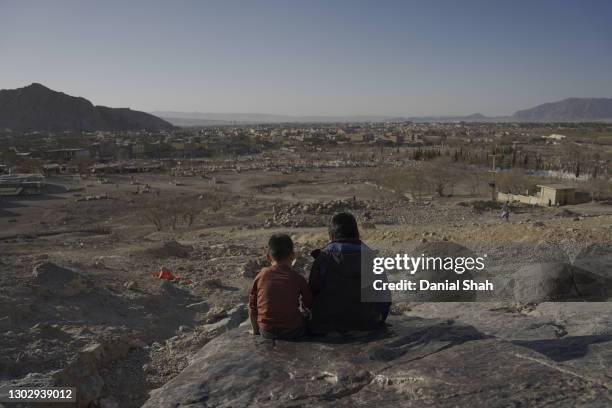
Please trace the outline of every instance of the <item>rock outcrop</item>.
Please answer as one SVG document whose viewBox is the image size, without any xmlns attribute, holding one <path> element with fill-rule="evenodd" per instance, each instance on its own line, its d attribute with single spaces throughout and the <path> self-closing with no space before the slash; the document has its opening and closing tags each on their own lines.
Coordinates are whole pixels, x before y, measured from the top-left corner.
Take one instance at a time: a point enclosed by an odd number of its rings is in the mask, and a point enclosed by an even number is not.
<svg viewBox="0 0 612 408">
<path fill-rule="evenodd" d="M 389 327 L 379 332 L 331 337 L 308 338 L 298 342 L 274 342 L 249 335 L 244 325 L 218 337 L 203 347 L 187 368 L 161 388 L 154 391 L 144 407 L 151 408 L 180 407 L 310 407 L 344 407 L 367 406 L 391 407 L 522 406 L 606 406 L 612 403 L 612 383 L 609 376 L 612 359 L 612 336 L 598 336 L 582 338 L 547 339 L 540 341 L 508 341 L 485 335 L 470 325 L 449 321 L 402 316 L 391 319 Z M 598 374 L 590 376 L 584 367 L 592 369 L 593 361 L 598 361 Z M 564 349 L 562 344 L 573 344 Z"/>
<path fill-rule="evenodd" d="M 73 270 L 62 267 L 50 262 L 44 262 L 35 266 L 32 274 L 34 291 L 38 294 L 44 296 L 69 297 L 77 295 L 87 291 L 89 284 L 86 278 L 81 274 Z"/>
</svg>

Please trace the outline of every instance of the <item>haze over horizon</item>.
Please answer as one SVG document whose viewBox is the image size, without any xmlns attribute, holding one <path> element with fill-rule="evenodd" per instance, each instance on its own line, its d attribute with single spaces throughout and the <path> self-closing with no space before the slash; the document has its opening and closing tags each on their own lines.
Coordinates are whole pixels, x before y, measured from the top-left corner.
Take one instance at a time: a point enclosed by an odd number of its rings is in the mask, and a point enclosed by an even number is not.
<svg viewBox="0 0 612 408">
<path fill-rule="evenodd" d="M 194 2 L 92 2 L 62 1 L 52 2 L 0 0 L 0 52 L 4 62 L 0 67 L 0 89 L 18 88 L 36 82 L 59 91 L 87 98 L 96 104 L 150 111 L 166 111 L 328 116 L 359 115 L 418 116 L 484 114 L 490 116 L 510 115 L 518 110 L 571 97 L 612 97 L 612 43 L 612 3 L 605 1 L 517 1 L 509 4 L 489 1 L 375 2 L 351 1 L 322 2 L 266 1 L 258 2 L 226 1 Z"/>
</svg>

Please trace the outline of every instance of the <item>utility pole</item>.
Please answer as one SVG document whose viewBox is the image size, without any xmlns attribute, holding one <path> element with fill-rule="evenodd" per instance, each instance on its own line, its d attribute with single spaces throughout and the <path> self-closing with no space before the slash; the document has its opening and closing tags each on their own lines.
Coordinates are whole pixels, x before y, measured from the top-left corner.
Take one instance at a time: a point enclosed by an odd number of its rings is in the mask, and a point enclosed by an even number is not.
<svg viewBox="0 0 612 408">
<path fill-rule="evenodd" d="M 492 174 L 491 180 L 488 184 L 491 189 L 491 199 L 492 201 L 496 201 L 496 172 L 497 174 L 496 165 L 496 159 L 498 155 L 497 154 L 493 154 L 489 156 L 493 157 L 492 158 L 492 167 L 490 171 L 488 172 Z"/>
</svg>

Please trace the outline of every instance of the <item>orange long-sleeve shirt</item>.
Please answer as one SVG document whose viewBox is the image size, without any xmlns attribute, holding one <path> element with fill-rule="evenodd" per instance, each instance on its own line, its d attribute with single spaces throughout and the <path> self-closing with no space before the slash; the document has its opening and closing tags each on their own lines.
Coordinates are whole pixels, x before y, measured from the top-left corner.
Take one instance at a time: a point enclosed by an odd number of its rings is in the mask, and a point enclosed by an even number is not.
<svg viewBox="0 0 612 408">
<path fill-rule="evenodd" d="M 309 287 L 304 277 L 294 271 L 288 266 L 271 266 L 261 270 L 255 278 L 250 295 L 249 308 L 252 315 L 257 315 L 257 322 L 261 329 L 268 331 L 275 329 L 294 329 L 304 325 L 304 319 L 299 310 L 300 296 L 304 308 L 310 309 L 312 305 L 312 295 Z"/>
</svg>

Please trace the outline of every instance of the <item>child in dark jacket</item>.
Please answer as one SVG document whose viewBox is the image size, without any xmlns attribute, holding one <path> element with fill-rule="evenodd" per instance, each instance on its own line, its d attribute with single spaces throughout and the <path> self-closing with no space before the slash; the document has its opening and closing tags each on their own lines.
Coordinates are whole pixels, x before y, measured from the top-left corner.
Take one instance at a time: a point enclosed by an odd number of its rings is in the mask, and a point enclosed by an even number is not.
<svg viewBox="0 0 612 408">
<path fill-rule="evenodd" d="M 309 278 L 309 285 L 314 297 L 311 320 L 308 325 L 311 332 L 321 334 L 333 331 L 372 330 L 381 326 L 385 321 L 389 313 L 391 297 L 388 291 L 372 294 L 370 282 L 372 277 L 370 265 L 375 253 L 361 241 L 356 220 L 351 213 L 338 213 L 333 216 L 329 227 L 330 243 L 323 248 L 313 251 L 314 260 Z M 386 274 L 377 277 L 386 281 Z"/>
<path fill-rule="evenodd" d="M 300 302 L 303 309 L 310 309 L 312 305 L 312 295 L 305 278 L 292 269 L 292 263 L 295 258 L 294 246 L 290 237 L 284 234 L 275 234 L 269 239 L 267 257 L 272 266 L 261 269 L 255 278 L 250 295 L 249 308 L 249 313 L 253 334 L 261 334 L 263 338 L 276 339 L 294 339 L 303 336 L 307 330 L 304 317 L 300 310 Z"/>
</svg>

